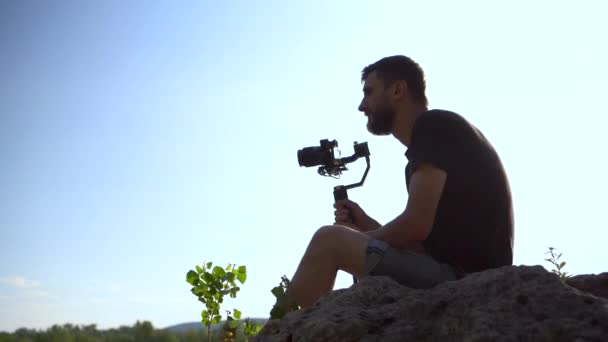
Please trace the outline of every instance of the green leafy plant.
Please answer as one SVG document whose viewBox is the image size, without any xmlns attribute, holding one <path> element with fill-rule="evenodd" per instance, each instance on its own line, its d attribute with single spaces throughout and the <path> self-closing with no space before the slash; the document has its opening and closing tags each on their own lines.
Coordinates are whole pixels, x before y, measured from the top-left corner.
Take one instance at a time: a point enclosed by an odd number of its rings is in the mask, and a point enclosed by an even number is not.
<svg viewBox="0 0 608 342">
<path fill-rule="evenodd" d="M 230 311 L 226 310 L 227 314 L 227 319 L 223 325 L 224 337 L 224 342 L 234 342 L 236 339 L 237 329 L 239 325 L 239 321 L 241 317 L 241 313 L 238 309 L 234 309 L 234 317 L 232 316 Z"/>
<path fill-rule="evenodd" d="M 238 266 L 230 264 L 224 268 L 217 266 L 213 267 L 213 262 L 206 262 L 202 267 L 197 265 L 194 270 L 190 270 L 186 276 L 186 281 L 193 286 L 191 292 L 207 307 L 201 312 L 202 324 L 207 327 L 208 340 L 211 341 L 211 326 L 221 322 L 220 307 L 223 302 L 225 294 L 235 299 L 240 287 L 236 284 L 237 280 L 241 285 L 245 283 L 247 276 L 246 266 Z M 234 307 L 233 311 L 226 310 L 226 319 L 222 327 L 224 337 L 224 341 L 235 341 L 238 327 L 241 325 L 242 312 Z M 243 331 L 247 341 L 262 329 L 262 325 L 256 324 L 248 318 L 244 321 Z"/>
<path fill-rule="evenodd" d="M 190 270 L 186 276 L 186 281 L 193 286 L 191 292 L 207 307 L 201 312 L 202 324 L 207 327 L 208 338 L 211 342 L 211 326 L 220 322 L 222 318 L 220 314 L 220 307 L 223 302 L 225 294 L 234 299 L 241 288 L 236 284 L 236 280 L 243 285 L 247 278 L 246 266 L 242 266 L 236 267 L 236 265 L 230 264 L 224 268 L 217 266 L 213 267 L 213 262 L 206 262 L 202 267 L 197 265 L 195 270 Z M 227 321 L 232 321 L 240 319 L 241 314 L 240 310 L 234 309 L 234 316 L 233 318 L 228 310 Z"/>
<path fill-rule="evenodd" d="M 564 283 L 567 279 L 571 278 L 571 274 L 570 276 L 567 272 L 562 271 L 566 264 L 566 262 L 562 261 L 560 263 L 559 259 L 562 255 L 562 253 L 557 254 L 554 252 L 556 248 L 552 247 L 548 247 L 549 251 L 544 254 L 550 254 L 550 258 L 544 259 L 549 262 L 555 266 L 555 269 L 552 270 L 552 272 L 558 275 L 561 282 Z"/>
<path fill-rule="evenodd" d="M 253 322 L 248 318 L 247 318 L 244 323 L 244 334 L 246 337 L 247 342 L 250 338 L 254 336 L 261 330 L 263 326 L 259 324 L 256 324 Z"/>
<path fill-rule="evenodd" d="M 276 302 L 270 312 L 270 319 L 280 319 L 290 311 L 299 310 L 301 309 L 299 305 L 295 304 L 292 304 L 291 307 L 288 307 L 287 300 L 286 291 L 290 285 L 290 281 L 285 275 L 281 277 L 281 281 L 279 285 L 273 288 L 271 291 L 276 298 Z"/>
</svg>

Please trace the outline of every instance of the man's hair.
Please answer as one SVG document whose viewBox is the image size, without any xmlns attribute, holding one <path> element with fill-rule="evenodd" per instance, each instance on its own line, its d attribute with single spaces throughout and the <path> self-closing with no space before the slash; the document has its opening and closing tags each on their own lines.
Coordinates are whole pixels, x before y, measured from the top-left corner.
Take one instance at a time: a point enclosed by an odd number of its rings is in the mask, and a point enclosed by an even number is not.
<svg viewBox="0 0 608 342">
<path fill-rule="evenodd" d="M 414 100 L 428 106 L 428 101 L 425 93 L 426 87 L 425 75 L 420 65 L 408 57 L 401 55 L 396 55 L 383 58 L 363 68 L 362 72 L 361 81 L 364 81 L 370 73 L 376 71 L 378 78 L 387 86 L 391 85 L 394 81 L 403 80 L 405 81 Z"/>
</svg>

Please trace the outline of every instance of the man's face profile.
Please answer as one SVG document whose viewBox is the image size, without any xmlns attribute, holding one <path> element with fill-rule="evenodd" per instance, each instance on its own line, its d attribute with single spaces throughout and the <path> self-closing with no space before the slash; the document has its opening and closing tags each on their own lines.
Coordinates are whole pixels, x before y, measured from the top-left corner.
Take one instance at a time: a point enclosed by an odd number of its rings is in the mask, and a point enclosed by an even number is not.
<svg viewBox="0 0 608 342">
<path fill-rule="evenodd" d="M 390 105 L 386 92 L 387 90 L 384 84 L 377 76 L 376 72 L 372 72 L 367 77 L 364 82 L 363 92 L 364 96 L 360 105 L 359 110 L 365 113 L 368 118 L 367 128 L 369 132 L 375 135 L 386 135 L 391 134 L 395 115 L 394 109 Z"/>
</svg>

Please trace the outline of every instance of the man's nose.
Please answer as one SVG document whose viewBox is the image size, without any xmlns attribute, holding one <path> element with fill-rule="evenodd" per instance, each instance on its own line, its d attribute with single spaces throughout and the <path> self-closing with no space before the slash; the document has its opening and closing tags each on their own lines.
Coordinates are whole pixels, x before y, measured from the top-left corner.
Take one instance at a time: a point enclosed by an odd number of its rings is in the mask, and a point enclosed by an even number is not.
<svg viewBox="0 0 608 342">
<path fill-rule="evenodd" d="M 367 107 L 364 101 L 362 100 L 358 108 L 359 111 L 364 112 L 365 112 Z"/>
</svg>

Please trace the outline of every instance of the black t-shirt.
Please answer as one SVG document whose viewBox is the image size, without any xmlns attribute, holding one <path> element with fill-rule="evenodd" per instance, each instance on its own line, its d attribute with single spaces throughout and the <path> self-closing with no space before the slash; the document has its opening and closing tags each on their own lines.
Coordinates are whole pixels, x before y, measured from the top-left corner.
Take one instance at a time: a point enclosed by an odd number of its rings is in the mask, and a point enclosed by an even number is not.
<svg viewBox="0 0 608 342">
<path fill-rule="evenodd" d="M 467 273 L 508 265 L 512 265 L 514 227 L 512 201 L 510 187 L 503 165 L 493 146 L 479 130 L 460 115 L 453 112 L 442 110 L 430 110 L 419 116 L 414 125 L 410 143 L 405 155 L 408 159 L 406 170 L 406 182 L 408 190 L 413 165 L 418 162 L 429 162 L 447 172 L 447 181 L 436 214 L 432 231 L 423 244 L 427 251 L 438 261 L 451 264 Z"/>
</svg>

